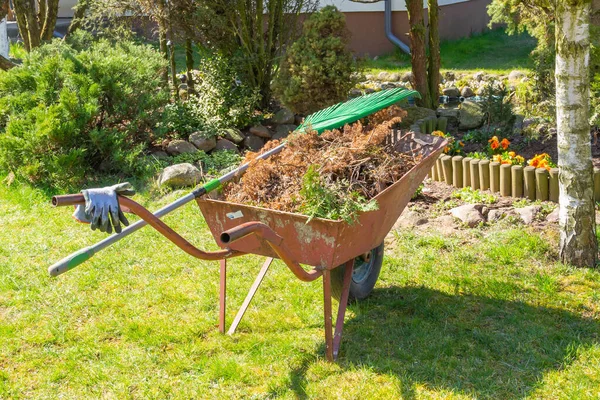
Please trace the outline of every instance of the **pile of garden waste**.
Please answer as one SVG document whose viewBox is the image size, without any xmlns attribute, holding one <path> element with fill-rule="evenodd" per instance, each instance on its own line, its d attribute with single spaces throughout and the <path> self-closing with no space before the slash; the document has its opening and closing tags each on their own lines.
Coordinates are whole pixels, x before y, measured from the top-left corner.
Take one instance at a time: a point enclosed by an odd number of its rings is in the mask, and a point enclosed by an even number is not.
<svg viewBox="0 0 600 400">
<path fill-rule="evenodd" d="M 373 197 L 400 179 L 418 161 L 411 155 L 396 151 L 390 140 L 393 127 L 400 123 L 405 112 L 397 106 L 392 106 L 378 112 L 363 120 L 336 130 L 326 131 L 319 135 L 314 131 L 289 134 L 287 144 L 283 151 L 264 160 L 254 160 L 259 153 L 248 153 L 244 162 L 253 162 L 240 180 L 225 187 L 224 194 L 227 201 L 258 206 L 281 211 L 296 212 L 310 216 L 352 222 L 359 212 L 375 210 L 379 207 Z M 275 140 L 268 143 L 260 152 L 263 153 L 279 145 L 279 141 Z"/>
</svg>

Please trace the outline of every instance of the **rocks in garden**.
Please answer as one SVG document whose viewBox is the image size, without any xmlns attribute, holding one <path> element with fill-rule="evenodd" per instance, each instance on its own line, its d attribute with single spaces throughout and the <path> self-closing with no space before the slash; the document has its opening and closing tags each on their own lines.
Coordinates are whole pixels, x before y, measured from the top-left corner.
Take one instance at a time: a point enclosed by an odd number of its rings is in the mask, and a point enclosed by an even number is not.
<svg viewBox="0 0 600 400">
<path fill-rule="evenodd" d="M 184 140 L 173 140 L 167 145 L 166 152 L 173 156 L 186 153 L 195 153 L 199 150 L 192 144 Z"/>
<path fill-rule="evenodd" d="M 468 86 L 464 86 L 461 92 L 461 96 L 466 97 L 464 98 L 472 97 L 475 95 L 474 91 Z"/>
<path fill-rule="evenodd" d="M 430 117 L 436 117 L 436 111 L 428 108 L 418 107 L 408 107 L 404 110 L 408 113 L 402 120 L 401 125 L 404 127 L 408 127 L 414 124 L 416 121 L 426 119 Z"/>
<path fill-rule="evenodd" d="M 488 222 L 494 222 L 499 220 L 505 217 L 506 215 L 504 211 L 500 209 L 493 209 L 488 212 L 487 218 Z"/>
<path fill-rule="evenodd" d="M 460 111 L 458 108 L 444 107 L 439 107 L 437 110 L 437 116 L 447 118 L 450 123 L 456 123 L 458 120 Z"/>
<path fill-rule="evenodd" d="M 526 77 L 526 74 L 522 71 L 516 70 L 512 70 L 508 76 L 508 78 L 509 80 L 514 81 L 520 80 L 525 77 Z"/>
<path fill-rule="evenodd" d="M 394 229 L 410 228 L 426 224 L 428 221 L 427 217 L 414 211 L 409 210 L 405 209 L 394 225 Z"/>
<path fill-rule="evenodd" d="M 394 82 L 396 82 L 400 80 L 400 75 L 397 73 L 390 73 L 388 77 L 388 80 Z"/>
<path fill-rule="evenodd" d="M 389 80 L 389 74 L 385 71 L 383 71 L 379 73 L 377 77 L 379 79 L 377 80 L 384 81 Z"/>
<path fill-rule="evenodd" d="M 289 133 L 296 129 L 296 125 L 287 124 L 285 125 L 280 125 L 276 127 L 276 131 L 272 138 L 278 140 L 285 138 L 289 135 Z"/>
<path fill-rule="evenodd" d="M 249 135 L 249 136 L 245 138 L 243 143 L 246 148 L 252 151 L 256 152 L 260 150 L 264 145 L 264 143 L 265 143 L 263 139 L 257 136 L 251 135 Z"/>
<path fill-rule="evenodd" d="M 290 124 L 294 123 L 295 117 L 294 113 L 290 110 L 286 108 L 282 108 L 276 113 L 272 119 L 272 122 L 279 125 L 284 124 Z"/>
<path fill-rule="evenodd" d="M 532 205 L 520 208 L 515 208 L 515 212 L 519 215 L 524 224 L 528 225 L 532 224 L 539 213 L 542 207 L 538 205 Z"/>
<path fill-rule="evenodd" d="M 407 72 L 403 74 L 401 78 L 402 82 L 409 82 L 409 83 L 413 81 L 413 76 L 412 72 Z"/>
<path fill-rule="evenodd" d="M 449 235 L 453 234 L 455 230 L 455 226 L 454 217 L 450 215 L 445 215 L 437 218 L 431 221 L 432 225 L 431 229 L 435 229 L 436 232 L 442 235 Z"/>
<path fill-rule="evenodd" d="M 386 82 L 381 84 L 380 85 L 380 89 L 384 90 L 387 89 L 392 89 L 397 87 L 396 84 L 390 82 Z"/>
<path fill-rule="evenodd" d="M 183 163 L 170 166 L 164 169 L 161 173 L 158 179 L 159 186 L 179 187 L 194 186 L 201 181 L 202 177 L 201 171 L 193 165 L 189 163 Z"/>
<path fill-rule="evenodd" d="M 522 125 L 522 129 L 524 129 L 536 123 L 538 119 L 531 117 L 524 119 Z"/>
<path fill-rule="evenodd" d="M 228 128 L 224 129 L 219 132 L 219 136 L 222 136 L 223 138 L 228 140 L 237 144 L 239 144 L 243 142 L 245 138 L 243 134 L 239 129 L 235 128 Z"/>
<path fill-rule="evenodd" d="M 376 79 L 374 78 L 376 77 L 372 74 L 366 74 L 365 77 L 366 80 L 369 81 Z"/>
<path fill-rule="evenodd" d="M 453 86 L 453 87 L 444 88 L 442 92 L 443 92 L 443 95 L 451 97 L 459 97 L 461 93 L 460 93 L 459 89 Z"/>
<path fill-rule="evenodd" d="M 269 139 L 272 137 L 271 133 L 268 128 L 262 125 L 257 125 L 250 128 L 249 131 L 252 134 L 259 137 Z"/>
<path fill-rule="evenodd" d="M 218 139 L 216 143 L 214 150 L 218 151 L 223 150 L 236 151 L 234 152 L 239 153 L 239 150 L 236 144 L 226 139 Z"/>
<path fill-rule="evenodd" d="M 480 127 L 483 125 L 485 116 L 481 106 L 474 102 L 468 101 L 464 101 L 461 105 L 459 116 L 459 129 L 475 129 Z"/>
<path fill-rule="evenodd" d="M 546 220 L 546 221 L 551 223 L 555 223 L 559 221 L 559 207 L 556 207 L 551 213 L 547 215 Z"/>
<path fill-rule="evenodd" d="M 374 93 L 376 91 L 372 88 L 366 88 L 364 92 L 366 94 Z"/>
<path fill-rule="evenodd" d="M 447 81 L 455 81 L 456 79 L 455 73 L 452 71 L 446 71 L 443 75 L 444 79 Z"/>
<path fill-rule="evenodd" d="M 361 90 L 357 88 L 354 88 L 350 90 L 349 95 L 350 98 L 354 98 L 359 96 L 362 95 L 362 91 Z"/>
<path fill-rule="evenodd" d="M 479 72 L 478 72 L 473 75 L 473 79 L 476 81 L 480 82 L 484 80 L 485 80 L 486 75 L 485 72 L 481 71 Z"/>
<path fill-rule="evenodd" d="M 451 209 L 450 211 L 451 215 L 461 221 L 465 224 L 470 227 L 474 227 L 485 221 L 485 218 L 482 212 L 484 206 L 480 204 L 467 204 Z"/>
<path fill-rule="evenodd" d="M 189 136 L 189 140 L 196 148 L 205 152 L 208 152 L 214 149 L 216 145 L 216 138 L 213 136 L 209 137 L 207 133 L 200 131 L 198 131 L 193 133 Z"/>
</svg>

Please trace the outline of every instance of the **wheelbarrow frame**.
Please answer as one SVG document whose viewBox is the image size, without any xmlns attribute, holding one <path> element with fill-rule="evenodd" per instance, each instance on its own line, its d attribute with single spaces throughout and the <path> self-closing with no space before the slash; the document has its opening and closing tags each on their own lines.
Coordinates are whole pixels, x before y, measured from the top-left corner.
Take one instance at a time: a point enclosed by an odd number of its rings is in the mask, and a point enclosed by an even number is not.
<svg viewBox="0 0 600 400">
<path fill-rule="evenodd" d="M 209 252 L 197 248 L 145 208 L 129 198 L 119 196 L 120 205 L 137 215 L 173 243 L 192 256 L 204 260 L 218 260 L 220 265 L 219 314 L 219 332 L 225 333 L 226 323 L 227 259 L 247 254 L 256 254 L 266 256 L 266 260 L 228 331 L 229 335 L 234 333 L 274 258 L 280 258 L 298 279 L 308 283 L 323 276 L 324 315 L 326 356 L 329 361 L 337 359 L 342 335 L 345 313 L 348 301 L 355 258 L 367 253 L 381 243 L 439 156 L 446 144 L 445 140 L 435 136 L 410 133 L 400 137 L 398 131 L 393 131 L 390 139 L 397 150 L 419 157 L 419 161 L 399 180 L 373 198 L 378 202 L 379 210 L 360 213 L 355 224 L 318 218 L 310 219 L 303 215 L 214 200 L 196 199 L 214 237 L 221 250 Z M 341 295 L 334 329 L 332 317 L 332 269 L 344 266 Z M 56 196 L 55 205 L 84 204 L 84 197 L 80 195 Z M 312 270 L 306 270 L 301 264 L 313 266 Z"/>
</svg>

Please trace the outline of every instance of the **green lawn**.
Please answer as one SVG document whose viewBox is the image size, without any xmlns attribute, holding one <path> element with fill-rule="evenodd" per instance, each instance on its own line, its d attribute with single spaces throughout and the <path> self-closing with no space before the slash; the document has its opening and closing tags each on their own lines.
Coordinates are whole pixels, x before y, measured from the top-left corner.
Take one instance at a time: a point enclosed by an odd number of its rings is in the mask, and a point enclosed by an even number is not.
<svg viewBox="0 0 600 400">
<path fill-rule="evenodd" d="M 349 308 L 339 364 L 324 362 L 321 280 L 308 284 L 300 282 L 279 262 L 275 263 L 235 336 L 221 336 L 217 331 L 218 264 L 190 258 L 147 227 L 93 258 L 90 262 L 58 278 L 47 277 L 47 266 L 73 251 L 99 240 L 104 236 L 72 221 L 69 209 L 52 209 L 44 193 L 21 187 L 0 187 L 0 398 L 186 398 L 225 398 L 472 399 L 507 399 L 526 398 L 597 399 L 600 395 L 600 273 L 594 270 L 566 268 L 557 263 L 554 245 L 559 240 L 553 231 L 539 233 L 511 226 L 476 229 L 455 237 L 407 232 L 399 234 L 388 248 L 381 278 L 371 298 Z M 260 257 L 248 256 L 232 261 L 230 270 L 229 323 L 261 265 Z M 216 248 L 196 206 L 190 205 L 163 219 L 201 247 Z M 153 210 L 182 195 L 174 193 L 158 200 L 140 194 L 135 198 Z"/>
<path fill-rule="evenodd" d="M 443 41 L 440 46 L 442 65 L 443 70 L 458 70 L 470 72 L 485 70 L 491 73 L 505 74 L 515 69 L 525 70 L 533 67 L 532 62 L 529 56 L 536 44 L 535 40 L 526 34 L 509 36 L 501 29 L 495 29 L 484 33 L 461 39 L 450 41 Z M 410 71 L 410 57 L 398 50 L 393 53 L 382 56 L 375 60 L 369 59 L 365 61 L 367 70 L 374 72 L 384 71 Z"/>
</svg>

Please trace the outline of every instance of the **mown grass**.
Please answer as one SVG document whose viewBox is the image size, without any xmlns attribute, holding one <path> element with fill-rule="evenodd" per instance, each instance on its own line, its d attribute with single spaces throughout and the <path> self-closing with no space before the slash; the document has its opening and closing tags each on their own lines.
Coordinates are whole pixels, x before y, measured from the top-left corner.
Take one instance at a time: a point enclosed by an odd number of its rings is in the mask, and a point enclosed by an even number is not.
<svg viewBox="0 0 600 400">
<path fill-rule="evenodd" d="M 526 70 L 533 67 L 530 55 L 536 44 L 535 40 L 526 34 L 508 36 L 502 29 L 495 29 L 486 32 L 457 40 L 443 41 L 440 46 L 442 65 L 442 70 L 458 70 L 466 72 L 474 72 L 484 70 L 490 73 L 505 74 L 515 69 Z M 368 71 L 372 73 L 383 71 L 393 71 L 398 72 L 409 71 L 411 67 L 410 57 L 398 50 L 394 52 L 380 57 L 376 60 L 370 59 L 365 60 L 365 65 Z"/>
<path fill-rule="evenodd" d="M 567 268 L 556 263 L 556 234 L 551 231 L 539 233 L 512 226 L 471 230 L 458 236 L 444 237 L 434 233 L 399 232 L 388 249 L 380 280 L 371 298 L 349 307 L 339 364 L 324 362 L 321 281 L 308 284 L 298 281 L 281 263 L 276 261 L 235 336 L 221 336 L 217 331 L 218 268 L 215 262 L 202 262 L 189 257 L 147 227 L 69 273 L 54 279 L 47 276 L 47 266 L 73 251 L 99 240 L 104 236 L 70 220 L 70 209 L 52 209 L 44 193 L 23 187 L 0 188 L 0 398 L 363 398 L 499 399 L 532 398 L 592 399 L 600 397 L 600 274 L 597 270 Z M 249 255 L 230 262 L 228 322 L 230 322 L 260 266 L 261 258 Z M 202 248 L 216 248 L 205 223 L 194 204 L 163 218 L 169 224 Z M 135 198 L 153 210 L 182 195 L 174 193 L 158 200 L 141 194 Z"/>
</svg>

